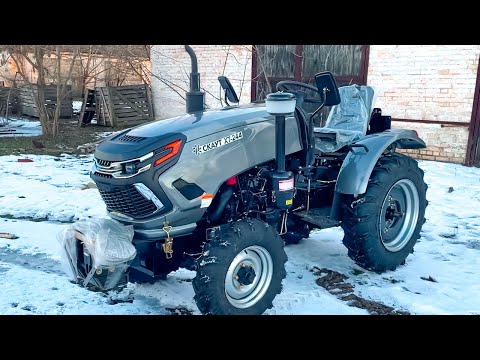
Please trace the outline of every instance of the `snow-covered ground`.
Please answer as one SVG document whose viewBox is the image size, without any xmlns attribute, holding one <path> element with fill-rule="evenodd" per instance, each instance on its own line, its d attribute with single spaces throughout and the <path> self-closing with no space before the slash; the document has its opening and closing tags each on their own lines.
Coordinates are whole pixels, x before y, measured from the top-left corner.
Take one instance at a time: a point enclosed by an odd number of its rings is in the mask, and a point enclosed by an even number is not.
<svg viewBox="0 0 480 360">
<path fill-rule="evenodd" d="M 406 264 L 395 271 L 378 274 L 362 270 L 347 256 L 347 252 L 341 241 L 344 232 L 339 228 L 317 231 L 299 244 L 285 247 L 289 260 L 286 265 L 287 273 L 282 293 L 274 300 L 274 307 L 265 314 L 368 314 L 367 310 L 354 307 L 318 285 L 314 269 L 328 269 L 346 276 L 345 283 L 352 285 L 354 294 L 364 299 L 376 301 L 399 311 L 407 311 L 413 314 L 480 314 L 480 203 L 480 169 L 445 163 L 421 161 L 420 165 L 425 171 L 425 178 L 429 188 L 427 194 L 429 202 L 421 238 L 415 247 L 415 252 L 407 258 Z M 170 314 L 169 308 L 183 308 L 199 314 L 193 299 L 194 294 L 190 281 L 196 273 L 182 269 L 169 275 L 167 280 L 151 284 L 130 284 L 120 292 L 111 291 L 107 294 L 89 291 L 69 282 L 60 265 L 60 253 L 56 235 L 70 222 L 78 219 L 107 217 L 105 207 L 96 188 L 81 189 L 90 181 L 88 173 L 93 161 L 91 156 L 77 158 L 65 155 L 61 157 L 23 155 L 0 157 L 0 232 L 14 233 L 19 239 L 0 239 L 0 314 Z M 18 162 L 18 158 L 30 158 L 34 162 Z"/>
<path fill-rule="evenodd" d="M 40 121 L 33 119 L 17 117 L 9 117 L 8 121 L 4 118 L 0 118 L 0 124 L 3 126 L 0 126 L 0 137 L 27 136 L 38 136 L 42 134 L 42 130 Z"/>
</svg>

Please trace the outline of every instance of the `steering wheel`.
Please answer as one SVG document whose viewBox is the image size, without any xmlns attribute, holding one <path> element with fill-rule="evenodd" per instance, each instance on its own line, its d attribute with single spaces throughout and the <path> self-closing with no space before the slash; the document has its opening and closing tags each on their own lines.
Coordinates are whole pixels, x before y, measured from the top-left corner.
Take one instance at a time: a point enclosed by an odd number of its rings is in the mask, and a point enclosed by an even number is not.
<svg viewBox="0 0 480 360">
<path fill-rule="evenodd" d="M 305 91 L 291 89 L 293 86 L 306 89 L 314 92 L 320 95 L 320 94 L 317 87 L 304 83 L 296 81 L 285 80 L 277 83 L 276 86 L 276 91 L 282 91 L 289 92 L 300 95 L 304 102 L 307 103 L 322 104 L 323 102 L 321 96 L 317 99 L 313 97 L 307 97 Z"/>
</svg>

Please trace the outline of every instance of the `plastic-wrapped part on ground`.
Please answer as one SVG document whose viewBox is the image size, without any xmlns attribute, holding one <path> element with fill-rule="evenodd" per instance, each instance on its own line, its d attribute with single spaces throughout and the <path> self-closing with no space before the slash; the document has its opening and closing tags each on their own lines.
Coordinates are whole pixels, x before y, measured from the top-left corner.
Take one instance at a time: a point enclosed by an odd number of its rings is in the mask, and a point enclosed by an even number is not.
<svg viewBox="0 0 480 360">
<path fill-rule="evenodd" d="M 315 140 L 315 146 L 317 150 L 328 153 L 336 151 L 346 145 L 356 141 L 366 134 L 371 113 L 374 104 L 375 96 L 374 89 L 369 86 L 364 86 L 353 85 L 349 86 L 338 87 L 341 100 L 340 104 L 333 106 L 330 112 L 325 125 L 323 128 L 315 128 L 314 133 L 319 135 Z M 320 134 L 331 134 L 336 135 L 330 140 L 325 138 Z"/>
<path fill-rule="evenodd" d="M 62 265 L 66 273 L 72 281 L 81 283 L 85 286 L 91 284 L 103 290 L 113 289 L 124 276 L 129 265 L 136 255 L 136 250 L 132 243 L 134 232 L 132 226 L 125 226 L 111 219 L 81 220 L 67 227 L 56 236 L 61 246 Z"/>
</svg>

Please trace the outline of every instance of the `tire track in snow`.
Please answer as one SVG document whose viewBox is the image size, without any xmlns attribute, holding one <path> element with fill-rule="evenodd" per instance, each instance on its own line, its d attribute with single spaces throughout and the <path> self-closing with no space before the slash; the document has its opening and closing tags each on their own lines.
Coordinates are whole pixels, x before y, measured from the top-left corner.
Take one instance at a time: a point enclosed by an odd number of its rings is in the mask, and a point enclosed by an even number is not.
<svg viewBox="0 0 480 360">
<path fill-rule="evenodd" d="M 42 253 L 30 254 L 22 253 L 21 250 L 15 249 L 11 249 L 7 247 L 0 247 L 0 261 L 4 263 L 16 265 L 21 266 L 27 269 L 40 271 L 45 272 L 51 274 L 53 273 L 58 274 L 64 274 L 61 267 L 61 263 L 57 261 L 52 259 L 46 254 Z"/>
<path fill-rule="evenodd" d="M 65 276 L 60 262 L 50 258 L 47 254 L 41 253 L 31 254 L 23 253 L 18 249 L 11 249 L 7 247 L 0 247 L 0 273 L 5 273 L 9 271 L 8 267 L 2 265 L 2 263 L 7 264 L 20 266 L 29 270 L 41 271 L 50 274 L 56 274 Z M 137 301 L 143 302 L 146 308 L 155 308 L 160 314 L 167 315 L 188 315 L 193 313 L 193 311 L 183 306 L 168 305 L 163 306 L 157 298 L 149 297 L 130 291 L 126 296 L 120 288 L 119 290 L 101 291 L 104 295 L 109 305 L 115 305 L 121 303 Z M 149 309 L 146 314 L 152 313 Z M 79 286 L 83 288 L 80 284 Z"/>
</svg>

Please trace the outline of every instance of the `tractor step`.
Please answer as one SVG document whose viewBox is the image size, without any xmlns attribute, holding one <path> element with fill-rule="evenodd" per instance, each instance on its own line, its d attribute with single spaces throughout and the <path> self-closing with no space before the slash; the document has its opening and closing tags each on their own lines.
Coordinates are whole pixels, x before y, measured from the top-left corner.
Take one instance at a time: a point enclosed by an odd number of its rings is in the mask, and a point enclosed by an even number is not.
<svg viewBox="0 0 480 360">
<path fill-rule="evenodd" d="M 341 222 L 334 220 L 330 218 L 330 213 L 331 207 L 323 207 L 319 208 L 313 208 L 307 211 L 294 212 L 292 214 L 297 216 L 301 218 L 302 220 L 319 228 L 327 228 L 339 226 Z"/>
</svg>

